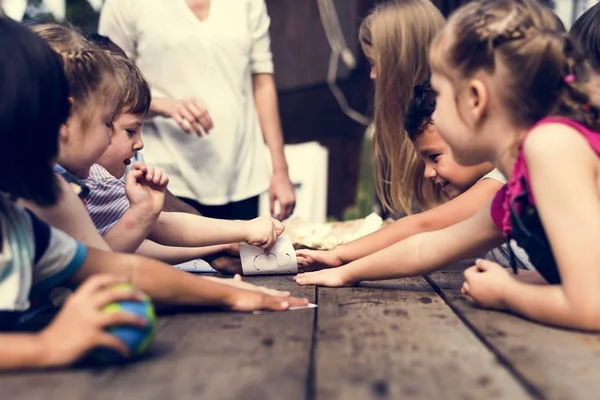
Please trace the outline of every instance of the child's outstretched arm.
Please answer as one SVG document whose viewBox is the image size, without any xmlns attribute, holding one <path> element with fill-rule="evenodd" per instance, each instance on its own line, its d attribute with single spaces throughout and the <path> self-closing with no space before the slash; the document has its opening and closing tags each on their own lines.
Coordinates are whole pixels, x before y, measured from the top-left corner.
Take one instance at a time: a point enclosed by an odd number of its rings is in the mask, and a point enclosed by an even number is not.
<svg viewBox="0 0 600 400">
<path fill-rule="evenodd" d="M 476 214 L 485 204 L 491 201 L 498 190 L 502 187 L 502 183 L 494 179 L 484 179 L 479 181 L 464 193 L 453 199 L 439 206 L 427 211 L 402 218 L 369 235 L 338 247 L 329 251 L 298 250 L 299 263 L 306 267 L 315 269 L 335 267 L 354 261 L 381 250 L 416 234 L 445 228 L 452 225 L 465 220 Z"/>
<path fill-rule="evenodd" d="M 135 255 L 105 252 L 93 249 L 88 249 L 88 255 L 82 267 L 71 279 L 76 283 L 81 282 L 94 275 L 101 274 L 112 274 L 119 277 L 124 277 L 135 286 L 149 295 L 157 304 L 166 305 L 209 306 L 219 306 L 239 311 L 250 311 L 263 309 L 274 310 L 284 310 L 291 306 L 307 305 L 307 300 L 290 297 L 268 295 L 260 287 L 255 290 L 246 290 L 211 279 L 204 278 L 180 271 L 158 261 Z M 247 283 L 248 288 L 253 287 Z"/>
<path fill-rule="evenodd" d="M 87 246 L 107 251 L 111 251 L 110 247 L 98 232 L 87 211 L 81 200 L 75 193 L 70 185 L 62 177 L 57 176 L 60 194 L 57 203 L 51 206 L 43 207 L 28 201 L 20 200 L 19 203 L 32 211 L 41 219 L 47 223 L 63 231 L 73 238 Z"/>
<path fill-rule="evenodd" d="M 77 291 L 67 299 L 61 311 L 49 326 L 39 333 L 31 334 L 0 334 L 0 370 L 43 368 L 66 366 L 76 361 L 92 349 L 100 346 L 113 349 L 126 356 L 128 352 L 127 347 L 118 339 L 104 330 L 106 327 L 119 324 L 126 325 L 145 326 L 145 321 L 130 313 L 122 312 L 104 313 L 100 310 L 106 305 L 116 301 L 142 299 L 140 292 L 129 290 L 113 290 L 110 286 L 125 280 L 110 276 L 98 275 L 84 282 Z"/>
<path fill-rule="evenodd" d="M 196 209 L 178 198 L 174 195 L 168 190 L 167 190 L 165 194 L 165 199 L 163 207 L 163 212 L 179 212 L 197 215 L 201 215 Z"/>
<path fill-rule="evenodd" d="M 217 253 L 230 251 L 234 245 L 230 244 L 217 245 L 201 247 L 181 247 L 165 246 L 154 242 L 150 240 L 145 240 L 141 245 L 136 252 L 136 254 L 148 257 L 170 264 L 177 264 L 216 254 Z"/>
<path fill-rule="evenodd" d="M 598 156 L 579 133 L 563 125 L 545 124 L 532 131 L 525 142 L 524 149 L 537 208 L 559 269 L 562 285 L 530 285 L 517 281 L 494 263 L 484 263 L 465 272 L 467 283 L 465 289 L 475 301 L 484 306 L 508 309 L 537 321 L 567 327 L 590 330 L 600 330 L 600 245 L 600 207 L 599 184 L 600 168 Z"/>
<path fill-rule="evenodd" d="M 501 233 L 491 221 L 489 205 L 482 209 L 475 215 L 467 220 L 441 230 L 423 233 L 408 238 L 385 249 L 340 267 L 301 274 L 295 277 L 296 282 L 300 284 L 314 284 L 326 286 L 338 286 L 353 285 L 365 280 L 380 280 L 420 275 L 437 270 L 455 262 L 478 255 L 484 251 L 499 245 L 502 241 Z"/>
<path fill-rule="evenodd" d="M 248 221 L 236 221 L 222 220 L 187 214 L 170 212 L 172 213 L 161 213 L 157 221 L 154 225 L 148 238 L 158 243 L 169 246 L 192 247 L 200 247 L 228 243 L 243 242 L 268 249 L 272 247 L 284 230 L 283 225 L 278 221 L 269 217 L 261 217 Z"/>
</svg>

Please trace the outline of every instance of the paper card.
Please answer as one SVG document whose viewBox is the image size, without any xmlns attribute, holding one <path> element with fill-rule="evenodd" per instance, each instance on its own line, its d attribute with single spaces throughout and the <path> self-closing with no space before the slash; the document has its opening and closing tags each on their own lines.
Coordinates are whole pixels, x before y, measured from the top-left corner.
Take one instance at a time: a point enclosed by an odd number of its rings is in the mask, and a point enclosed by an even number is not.
<svg viewBox="0 0 600 400">
<path fill-rule="evenodd" d="M 264 249 L 242 243 L 240 245 L 240 256 L 242 264 L 242 268 L 244 275 L 258 275 L 281 274 L 294 274 L 298 273 L 296 254 L 291 241 L 288 236 L 280 236 L 268 255 L 264 254 Z"/>
<path fill-rule="evenodd" d="M 183 271 L 190 272 L 205 273 L 216 272 L 210 265 L 209 263 L 201 259 L 196 259 L 190 261 L 175 265 L 173 266 L 176 268 Z"/>
<path fill-rule="evenodd" d="M 290 307 L 285 311 L 293 311 L 309 309 L 313 309 L 319 307 L 315 304 L 311 303 L 307 304 L 309 305 L 303 306 Z M 274 312 L 276 311 L 267 311 L 261 310 L 263 311 L 253 311 L 253 314 L 261 314 Z"/>
</svg>

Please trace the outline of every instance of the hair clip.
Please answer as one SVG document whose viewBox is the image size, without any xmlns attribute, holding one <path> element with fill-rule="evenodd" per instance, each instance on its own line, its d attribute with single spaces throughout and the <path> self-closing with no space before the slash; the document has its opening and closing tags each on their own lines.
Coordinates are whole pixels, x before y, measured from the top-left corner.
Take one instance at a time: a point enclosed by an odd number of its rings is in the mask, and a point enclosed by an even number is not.
<svg viewBox="0 0 600 400">
<path fill-rule="evenodd" d="M 587 104 L 582 105 L 582 110 L 585 112 L 589 112 L 591 109 L 591 105 L 589 103 L 585 103 Z"/>
<path fill-rule="evenodd" d="M 564 77 L 564 82 L 568 84 L 570 84 L 574 82 L 575 80 L 575 75 L 573 74 L 569 74 Z"/>
</svg>

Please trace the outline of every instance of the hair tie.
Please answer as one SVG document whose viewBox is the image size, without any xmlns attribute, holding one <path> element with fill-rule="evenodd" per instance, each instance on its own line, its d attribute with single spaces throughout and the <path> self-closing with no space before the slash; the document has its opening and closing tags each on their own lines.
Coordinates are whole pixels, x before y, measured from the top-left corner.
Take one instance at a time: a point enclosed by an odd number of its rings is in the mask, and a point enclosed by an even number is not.
<svg viewBox="0 0 600 400">
<path fill-rule="evenodd" d="M 570 84 L 574 82 L 575 80 L 575 75 L 573 74 L 569 74 L 564 77 L 564 82 L 568 84 Z"/>
<path fill-rule="evenodd" d="M 585 103 L 587 104 L 582 105 L 582 110 L 585 112 L 589 112 L 591 109 L 591 105 L 589 103 Z"/>
</svg>

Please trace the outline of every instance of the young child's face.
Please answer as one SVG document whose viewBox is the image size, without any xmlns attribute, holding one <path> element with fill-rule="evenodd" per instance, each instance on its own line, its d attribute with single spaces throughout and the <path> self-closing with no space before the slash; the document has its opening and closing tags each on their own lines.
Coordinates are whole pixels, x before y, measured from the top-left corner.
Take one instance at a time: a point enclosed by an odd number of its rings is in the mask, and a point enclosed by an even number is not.
<svg viewBox="0 0 600 400">
<path fill-rule="evenodd" d="M 84 179 L 88 177 L 90 168 L 100 157 L 106 150 L 110 144 L 111 140 L 111 125 L 114 112 L 114 105 L 106 102 L 103 106 L 97 107 L 92 112 L 92 117 L 88 125 L 84 125 L 82 117 L 76 110 L 67 122 L 66 137 L 61 142 L 61 147 L 58 162 L 64 166 L 68 171 L 79 178 Z"/>
<path fill-rule="evenodd" d="M 449 145 L 443 139 L 437 131 L 434 124 L 430 124 L 421 134 L 417 136 L 413 143 L 419 157 L 425 164 L 425 169 L 424 173 L 425 177 L 432 180 L 437 184 L 441 186 L 441 190 L 445 192 L 450 199 L 454 198 L 466 191 L 478 181 L 482 177 L 493 169 L 492 163 L 485 163 L 472 166 L 462 166 L 455 162 Z"/>
<path fill-rule="evenodd" d="M 112 175 L 119 179 L 125 174 L 126 169 L 135 153 L 143 148 L 143 143 L 141 135 L 143 124 L 143 116 L 134 114 L 125 113 L 118 116 L 113 123 L 113 130 L 112 141 L 97 163 L 103 167 Z"/>
<path fill-rule="evenodd" d="M 436 108 L 433 117 L 440 137 L 452 148 L 454 159 L 462 165 L 476 165 L 482 162 L 479 160 L 475 160 L 473 156 L 477 156 L 476 141 L 469 129 L 460 117 L 456 94 L 450 81 L 442 75 L 432 71 L 431 80 L 431 86 L 436 92 Z"/>
</svg>

